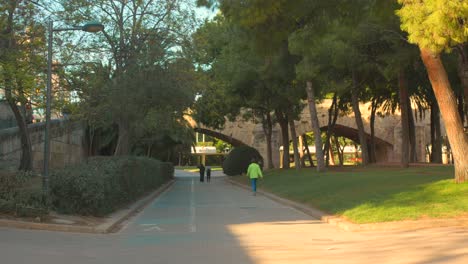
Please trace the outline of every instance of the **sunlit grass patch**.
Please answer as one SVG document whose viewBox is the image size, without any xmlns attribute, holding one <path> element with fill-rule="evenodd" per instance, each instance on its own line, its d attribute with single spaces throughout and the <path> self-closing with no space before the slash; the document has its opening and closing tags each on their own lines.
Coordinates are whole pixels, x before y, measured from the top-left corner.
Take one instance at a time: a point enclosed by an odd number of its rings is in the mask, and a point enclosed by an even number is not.
<svg viewBox="0 0 468 264">
<path fill-rule="evenodd" d="M 260 187 L 284 197 L 315 207 L 332 214 L 340 215 L 356 223 L 369 223 L 419 219 L 424 218 L 450 218 L 468 214 L 468 184 L 455 184 L 453 180 L 453 167 L 444 166 L 436 167 L 417 167 L 405 169 L 390 167 L 379 168 L 375 167 L 364 168 L 354 167 L 331 169 L 324 173 L 317 173 L 314 169 L 290 170 L 276 170 L 266 173 L 264 180 L 260 182 Z M 235 179 L 241 181 L 246 181 L 245 177 Z"/>
</svg>

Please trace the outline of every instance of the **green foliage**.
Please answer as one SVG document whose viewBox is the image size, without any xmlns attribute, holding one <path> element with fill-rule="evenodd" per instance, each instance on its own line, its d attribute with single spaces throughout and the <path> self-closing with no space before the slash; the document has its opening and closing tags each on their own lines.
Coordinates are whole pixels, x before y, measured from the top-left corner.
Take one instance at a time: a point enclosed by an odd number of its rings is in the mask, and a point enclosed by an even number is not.
<svg viewBox="0 0 468 264">
<path fill-rule="evenodd" d="M 225 153 L 227 149 L 228 150 L 232 149 L 232 145 L 228 143 L 221 140 L 215 139 L 214 140 L 214 146 L 215 146 L 218 153 Z"/>
<path fill-rule="evenodd" d="M 190 144 L 193 138 L 183 117 L 187 109 L 191 107 L 195 96 L 194 89 L 197 85 L 194 75 L 194 66 L 186 54 L 186 50 L 190 49 L 187 38 L 196 23 L 194 13 L 189 9 L 194 4 L 184 0 L 170 0 L 154 1 L 150 0 L 134 1 L 115 1 L 99 0 L 95 1 L 83 0 L 62 0 L 57 2 L 62 5 L 63 11 L 57 12 L 63 21 L 69 21 L 78 24 L 91 20 L 98 20 L 105 25 L 105 31 L 91 37 L 79 45 L 71 45 L 75 49 L 65 49 L 59 54 L 72 61 L 82 60 L 84 56 L 73 56 L 76 51 L 85 52 L 107 51 L 101 55 L 107 65 L 93 64 L 83 64 L 68 71 L 69 79 L 73 81 L 69 86 L 79 91 L 80 100 L 79 117 L 88 121 L 91 129 L 112 130 L 119 130 L 119 133 L 110 134 L 117 137 L 118 144 L 111 145 L 110 151 L 119 154 L 128 154 L 136 149 L 147 149 L 157 144 L 164 144 L 170 141 L 180 144 Z"/>
<path fill-rule="evenodd" d="M 444 50 L 448 50 L 456 45 L 464 43 L 468 41 L 468 5 L 466 1 L 454 0 L 397 0 L 403 6 L 396 12 L 401 19 L 401 28 L 409 34 L 408 39 L 411 43 L 417 44 L 421 48 L 429 49 L 435 53 L 439 53 Z"/>
<path fill-rule="evenodd" d="M 38 76 L 43 72 L 45 67 L 44 50 L 45 46 L 44 39 L 45 27 L 36 21 L 41 13 L 36 7 L 27 1 L 2 1 L 0 4 L 0 27 L 2 30 L 0 34 L 0 89 L 5 90 L 7 94 L 11 93 L 11 96 L 15 103 L 24 105 L 35 92 L 36 88 L 40 85 L 44 85 Z"/>
<path fill-rule="evenodd" d="M 226 175 L 232 176 L 239 175 L 243 173 L 246 173 L 248 166 L 251 162 L 252 158 L 256 159 L 260 164 L 263 164 L 263 159 L 259 152 L 254 148 L 247 146 L 241 146 L 233 149 L 227 156 L 223 163 L 223 170 Z"/>
<path fill-rule="evenodd" d="M 36 183 L 40 182 L 40 178 L 35 176 L 30 172 L 18 172 L 14 173 L 0 173 L 0 213 L 6 213 L 21 217 L 32 217 L 44 215 L 48 213 L 48 204 L 40 187 L 41 185 Z"/>
<path fill-rule="evenodd" d="M 52 199 L 52 206 L 62 213 L 100 216 L 108 214 L 128 203 L 134 201 L 147 192 L 155 189 L 173 177 L 174 170 L 172 164 L 162 162 L 148 158 L 129 156 L 122 156 L 120 157 L 96 157 L 87 161 L 89 162 L 72 166 L 53 172 L 50 178 L 50 191 Z"/>
</svg>

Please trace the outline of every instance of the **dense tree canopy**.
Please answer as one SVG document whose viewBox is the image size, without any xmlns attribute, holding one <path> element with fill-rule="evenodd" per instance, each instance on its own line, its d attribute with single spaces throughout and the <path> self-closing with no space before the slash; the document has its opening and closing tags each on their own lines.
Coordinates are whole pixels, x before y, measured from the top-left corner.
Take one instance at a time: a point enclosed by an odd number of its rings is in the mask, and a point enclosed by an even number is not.
<svg viewBox="0 0 468 264">
<path fill-rule="evenodd" d="M 397 106 L 401 109 L 402 115 L 403 139 L 402 164 L 416 160 L 414 117 L 410 107 L 413 101 L 423 111 L 433 105 L 427 75 L 423 72 L 416 47 L 409 45 L 406 39 L 406 35 L 399 27 L 408 32 L 408 42 L 418 44 L 419 48 L 429 50 L 435 54 L 457 46 L 457 50 L 463 51 L 466 40 L 466 14 L 467 6 L 461 1 L 440 1 L 436 0 L 418 1 L 345 1 L 341 0 L 327 1 L 268 1 L 262 0 L 240 1 L 198 1 L 198 4 L 219 9 L 222 17 L 231 28 L 240 29 L 246 38 L 242 37 L 235 31 L 225 31 L 224 35 L 231 34 L 230 42 L 217 42 L 217 55 L 213 53 L 212 61 L 222 66 L 224 75 L 217 74 L 225 83 L 222 87 L 249 87 L 245 90 L 232 90 L 245 101 L 255 98 L 256 93 L 250 90 L 261 90 L 265 87 L 290 87 L 283 93 L 269 93 L 283 99 L 283 102 L 294 102 L 294 88 L 279 77 L 289 69 L 288 63 L 280 60 L 281 69 L 268 72 L 273 68 L 275 58 L 279 59 L 284 43 L 288 43 L 287 52 L 298 56 L 291 61 L 296 73 L 285 79 L 301 85 L 301 81 L 309 84 L 313 99 L 309 98 L 310 103 L 320 98 L 321 94 L 334 91 L 340 96 L 342 106 L 349 102 L 355 113 L 360 135 L 360 142 L 363 147 L 363 156 L 367 156 L 365 130 L 359 116 L 358 102 L 372 101 L 373 120 L 379 106 L 385 106 L 384 111 L 394 112 Z M 463 96 L 459 96 L 458 111 L 463 115 Z M 430 127 L 436 127 L 438 122 L 435 114 Z M 448 104 L 439 98 L 435 97 L 440 105 Z M 293 109 L 293 104 L 285 104 L 286 109 Z M 234 42 L 240 39 L 240 44 L 236 50 Z M 279 106 L 264 97 L 263 101 Z M 437 113 L 437 108 L 431 108 L 431 112 Z M 372 139 L 369 154 L 373 152 Z M 276 119 L 281 121 L 281 115 L 277 115 Z M 459 169 L 462 162 L 455 163 Z M 375 130 L 371 121 L 371 131 Z M 435 132 L 434 137 L 442 137 Z M 465 135 L 459 130 L 458 135 Z M 401 17 L 401 22 L 396 14 Z M 450 127 L 448 133 L 450 138 Z"/>
<path fill-rule="evenodd" d="M 104 32 L 95 36 L 83 45 L 98 51 L 104 60 L 99 68 L 108 70 L 100 71 L 93 90 L 88 88 L 83 98 L 91 102 L 82 101 L 84 113 L 88 113 L 86 120 L 93 121 L 93 125 L 118 126 L 118 139 L 114 147 L 114 154 L 118 155 L 132 153 L 132 148 L 145 142 L 149 149 L 154 142 L 167 136 L 175 142 L 186 142 L 192 139 L 186 132 L 178 133 L 179 129 L 185 131 L 184 113 L 192 104 L 194 97 L 194 67 L 184 54 L 192 26 L 196 23 L 188 2 L 183 0 L 171 1 L 157 1 L 153 0 L 137 1 L 119 1 L 109 0 L 93 1 L 75 0 L 73 1 L 62 1 L 62 9 L 56 13 L 62 20 L 77 23 L 93 20 L 98 20 L 106 26 Z M 82 75 L 90 75 L 83 67 Z M 186 135 L 183 140 L 180 135 Z"/>
<path fill-rule="evenodd" d="M 85 119 L 89 126 L 90 148 L 99 154 L 99 148 L 116 155 L 135 153 L 151 155 L 155 147 L 179 143 L 190 144 L 191 133 L 184 121 L 184 114 L 189 111 L 203 124 L 222 129 L 226 118 L 245 118 L 262 124 L 270 154 L 266 161 L 271 164 L 271 139 L 273 126 L 278 122 L 285 150 L 293 142 L 295 154 L 297 150 L 294 120 L 298 119 L 306 98 L 309 106 L 317 151 L 318 171 L 324 170 L 324 153 L 329 153 L 334 123 L 338 115 L 354 112 L 364 164 L 375 161 L 374 123 L 376 115 L 402 110 L 402 166 L 417 159 L 415 118 L 410 105 L 417 105 L 419 112 L 431 111 L 431 160 L 440 160 L 441 131 L 438 115 L 442 115 L 456 165 L 456 182 L 467 182 L 468 162 L 464 154 L 468 141 L 463 125 L 468 107 L 468 33 L 466 25 L 468 8 L 465 2 L 456 0 L 396 0 L 357 1 L 337 0 L 320 1 L 252 0 L 243 1 L 213 0 L 197 0 L 198 5 L 220 10 L 216 17 L 199 25 L 193 10 L 193 0 L 133 0 L 129 1 L 107 0 L 59 0 L 50 5 L 48 1 L 10 1 L 0 4 L 0 23 L 2 30 L 0 37 L 0 85 L 13 110 L 19 106 L 25 106 L 43 82 L 36 77 L 43 74 L 44 31 L 45 13 L 60 27 L 82 24 L 87 21 L 98 20 L 106 26 L 104 32 L 93 35 L 75 32 L 55 32 L 54 53 L 57 66 L 54 71 L 62 81 L 57 84 L 77 97 L 73 102 L 55 103 L 55 107 L 73 109 L 79 117 Z M 333 98 L 326 137 L 322 137 L 315 104 L 325 97 Z M 365 128 L 358 105 L 363 102 L 370 102 L 372 114 L 369 128 Z M 17 108 L 17 120 L 25 132 L 26 126 Z M 283 165 L 289 167 L 289 157 L 285 155 Z M 445 51 L 453 53 L 448 56 L 440 55 Z M 28 145 L 27 134 L 23 144 Z"/>
</svg>

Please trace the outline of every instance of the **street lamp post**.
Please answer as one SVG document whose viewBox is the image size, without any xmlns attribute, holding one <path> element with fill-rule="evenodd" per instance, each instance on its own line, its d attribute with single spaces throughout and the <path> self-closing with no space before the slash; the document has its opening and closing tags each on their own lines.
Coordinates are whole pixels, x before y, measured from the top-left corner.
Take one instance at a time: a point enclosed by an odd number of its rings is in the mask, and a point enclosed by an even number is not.
<svg viewBox="0 0 468 264">
<path fill-rule="evenodd" d="M 89 22 L 82 26 L 77 26 L 66 28 L 54 28 L 52 19 L 48 23 L 48 45 L 47 68 L 46 97 L 46 119 L 44 139 L 44 148 L 43 181 L 43 189 L 44 193 L 48 193 L 49 189 L 49 172 L 50 150 L 50 130 L 51 108 L 51 100 L 52 72 L 52 58 L 53 52 L 52 48 L 53 44 L 53 32 L 63 31 L 80 30 L 87 32 L 95 33 L 103 30 L 104 26 L 98 22 Z"/>
</svg>

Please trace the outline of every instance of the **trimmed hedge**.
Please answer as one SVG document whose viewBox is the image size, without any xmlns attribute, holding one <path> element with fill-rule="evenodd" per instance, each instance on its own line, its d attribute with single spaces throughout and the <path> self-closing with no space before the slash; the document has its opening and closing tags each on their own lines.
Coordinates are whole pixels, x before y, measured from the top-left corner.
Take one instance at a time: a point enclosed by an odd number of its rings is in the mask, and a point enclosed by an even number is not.
<svg viewBox="0 0 468 264">
<path fill-rule="evenodd" d="M 231 176 L 239 175 L 245 173 L 246 173 L 248 167 L 251 162 L 251 159 L 254 158 L 258 161 L 260 165 L 263 164 L 263 159 L 259 152 L 256 149 L 249 146 L 241 146 L 233 149 L 227 156 L 223 163 L 223 170 L 226 175 Z"/>
<path fill-rule="evenodd" d="M 121 156 L 117 157 L 95 157 L 88 159 L 88 162 L 72 166 L 53 172 L 50 176 L 50 192 L 52 201 L 52 205 L 58 212 L 70 214 L 101 216 L 108 214 L 128 203 L 136 200 L 144 194 L 157 188 L 171 179 L 174 174 L 174 168 L 172 164 L 161 162 L 157 160 L 144 157 L 126 156 Z"/>
</svg>

